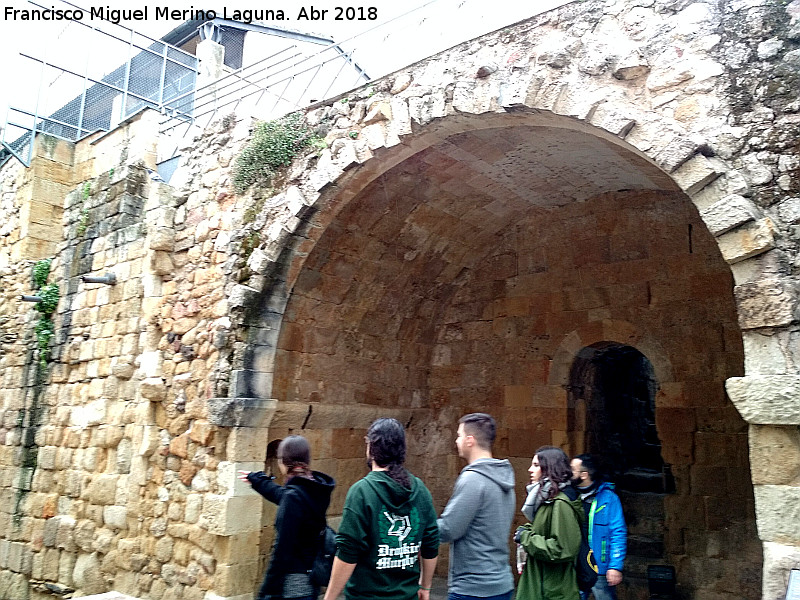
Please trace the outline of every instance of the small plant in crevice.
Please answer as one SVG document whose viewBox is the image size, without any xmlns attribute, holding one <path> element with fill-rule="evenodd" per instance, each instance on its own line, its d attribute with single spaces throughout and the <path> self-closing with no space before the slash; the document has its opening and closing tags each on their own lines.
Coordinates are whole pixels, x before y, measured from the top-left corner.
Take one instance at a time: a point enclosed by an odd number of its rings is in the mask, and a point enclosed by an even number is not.
<svg viewBox="0 0 800 600">
<path fill-rule="evenodd" d="M 88 227 L 90 218 L 87 203 L 91 194 L 91 185 L 87 180 L 82 189 L 83 205 L 80 212 L 80 218 L 76 230 L 76 236 L 81 237 L 84 235 Z M 111 171 L 113 174 L 113 169 Z"/>
<path fill-rule="evenodd" d="M 79 237 L 83 236 L 88 228 L 89 222 L 89 212 L 88 208 L 84 206 L 81 210 L 80 215 L 80 220 L 78 221 L 78 225 L 76 229 L 76 236 Z"/>
<path fill-rule="evenodd" d="M 42 369 L 46 368 L 50 356 L 49 349 L 50 342 L 55 333 L 55 325 L 52 319 L 52 315 L 56 310 L 60 296 L 59 287 L 56 283 L 47 284 L 52 259 L 43 259 L 34 264 L 32 276 L 34 285 L 38 291 L 38 295 L 41 299 L 36 305 L 36 309 L 40 314 L 35 326 L 34 331 L 36 336 L 39 359 L 39 365 Z"/>
<path fill-rule="evenodd" d="M 262 197 L 255 199 L 248 207 L 244 212 L 242 216 L 242 223 L 247 224 L 253 223 L 255 219 L 260 213 L 263 208 L 266 201 L 266 197 L 262 195 Z"/>
<path fill-rule="evenodd" d="M 291 164 L 292 160 L 305 148 L 318 143 L 313 133 L 304 122 L 301 113 L 293 113 L 280 119 L 259 124 L 254 133 L 252 139 L 237 158 L 234 170 L 233 180 L 235 192 L 241 194 L 254 184 L 269 185 L 279 170 Z"/>
<path fill-rule="evenodd" d="M 259 232 L 255 231 L 251 231 L 243 238 L 241 245 L 241 255 L 245 264 L 255 248 L 258 247 L 261 241 L 261 236 Z"/>
<path fill-rule="evenodd" d="M 42 288 L 46 285 L 50 270 L 52 259 L 44 259 L 36 262 L 33 267 L 32 271 L 33 287 L 37 290 Z"/>
</svg>

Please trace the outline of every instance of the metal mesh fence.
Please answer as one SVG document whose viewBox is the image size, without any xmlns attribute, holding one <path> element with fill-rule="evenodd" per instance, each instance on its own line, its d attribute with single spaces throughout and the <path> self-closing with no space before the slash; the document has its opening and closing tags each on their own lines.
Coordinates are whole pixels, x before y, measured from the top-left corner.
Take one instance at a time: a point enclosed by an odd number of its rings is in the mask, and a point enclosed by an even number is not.
<svg viewBox="0 0 800 600">
<path fill-rule="evenodd" d="M 39 131 L 74 142 L 98 130 L 107 130 L 145 107 L 162 108 L 172 100 L 194 89 L 197 73 L 197 60 L 194 56 L 161 42 L 108 22 L 90 25 L 79 21 L 71 21 L 66 24 L 44 25 L 48 30 L 41 33 L 59 40 L 50 56 L 41 56 L 39 47 L 19 53 L 26 61 L 30 71 L 40 81 L 36 97 L 23 102 L 26 108 L 10 107 L 2 137 L 3 148 L 28 165 L 34 135 Z M 173 113 L 191 117 L 193 102 L 190 96 L 172 106 Z"/>
</svg>

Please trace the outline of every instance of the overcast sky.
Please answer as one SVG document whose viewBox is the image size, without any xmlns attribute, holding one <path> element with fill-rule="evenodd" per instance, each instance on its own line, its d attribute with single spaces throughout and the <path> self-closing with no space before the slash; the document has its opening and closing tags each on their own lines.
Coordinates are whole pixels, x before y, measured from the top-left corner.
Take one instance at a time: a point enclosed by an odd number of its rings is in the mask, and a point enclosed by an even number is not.
<svg viewBox="0 0 800 600">
<path fill-rule="evenodd" d="M 96 25 L 120 35 L 130 35 L 126 30 L 98 20 L 90 20 L 88 13 L 92 7 L 110 9 L 148 9 L 148 20 L 124 21 L 122 25 L 157 39 L 181 24 L 181 20 L 156 18 L 156 7 L 165 7 L 171 10 L 215 10 L 220 17 L 225 9 L 229 17 L 235 10 L 260 9 L 282 10 L 287 20 L 267 24 L 331 37 L 338 42 L 379 26 L 369 37 L 370 49 L 359 48 L 356 60 L 371 76 L 378 76 L 472 38 L 524 19 L 567 2 L 563 0 L 421 0 L 324 0 L 313 2 L 286 0 L 179 0 L 124 2 L 117 0 L 75 0 L 76 4 L 85 10 L 84 23 Z M 0 24 L 0 128 L 5 123 L 8 105 L 35 110 L 41 75 L 39 63 L 19 56 L 20 51 L 83 74 L 88 61 L 94 75 L 98 69 L 108 72 L 125 60 L 97 40 L 108 39 L 92 33 L 90 29 L 63 21 L 25 21 L 22 13 L 13 14 L 12 10 L 55 9 L 73 8 L 60 0 L 36 0 L 37 4 L 22 0 L 3 0 Z M 59 99 L 45 97 L 39 100 L 39 113 L 47 114 L 60 106 Z M 323 18 L 311 21 L 298 19 L 302 7 L 310 14 L 312 5 L 318 11 L 327 10 Z M 56 70 L 45 74 L 45 80 L 51 80 Z M 78 78 L 62 76 L 71 84 Z M 347 21 L 348 14 L 356 19 Z"/>
</svg>

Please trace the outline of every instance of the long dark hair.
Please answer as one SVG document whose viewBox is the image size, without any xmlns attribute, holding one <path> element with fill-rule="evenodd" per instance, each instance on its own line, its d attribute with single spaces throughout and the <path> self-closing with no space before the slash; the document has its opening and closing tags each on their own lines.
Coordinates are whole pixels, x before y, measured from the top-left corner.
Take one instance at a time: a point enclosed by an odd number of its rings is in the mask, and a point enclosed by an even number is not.
<svg viewBox="0 0 800 600">
<path fill-rule="evenodd" d="M 277 451 L 277 457 L 279 461 L 287 467 L 287 477 L 300 476 L 312 479 L 310 467 L 311 458 L 310 445 L 305 437 L 298 435 L 290 435 L 283 440 L 279 445 Z"/>
<path fill-rule="evenodd" d="M 406 443 L 404 426 L 394 418 L 380 418 L 373 422 L 367 432 L 366 437 L 369 444 L 369 458 L 375 462 L 379 467 L 387 468 L 387 472 L 390 477 L 405 488 L 411 488 L 410 479 L 404 465 L 406 454 Z"/>
<path fill-rule="evenodd" d="M 561 449 L 553 446 L 543 446 L 536 450 L 535 454 L 538 458 L 539 465 L 541 469 L 541 479 L 547 478 L 552 482 L 547 499 L 552 499 L 556 497 L 560 491 L 559 483 L 568 483 L 572 477 L 572 473 L 568 457 Z"/>
</svg>

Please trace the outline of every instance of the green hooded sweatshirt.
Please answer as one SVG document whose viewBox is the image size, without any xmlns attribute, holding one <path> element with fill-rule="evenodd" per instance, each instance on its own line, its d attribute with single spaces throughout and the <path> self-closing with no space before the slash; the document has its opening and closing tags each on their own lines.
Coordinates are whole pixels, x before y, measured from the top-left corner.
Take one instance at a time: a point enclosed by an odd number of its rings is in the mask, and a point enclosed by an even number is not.
<svg viewBox="0 0 800 600">
<path fill-rule="evenodd" d="M 337 555 L 342 561 L 357 565 L 345 588 L 345 595 L 348 600 L 366 600 L 375 599 L 408 600 L 418 596 L 420 567 L 419 556 L 428 559 L 438 556 L 439 538 L 437 518 L 430 493 L 421 480 L 410 474 L 411 490 L 395 482 L 385 471 L 373 471 L 349 488 L 345 501 L 342 520 L 337 537 Z"/>
<path fill-rule="evenodd" d="M 581 524 L 585 517 L 580 498 L 571 500 L 561 491 L 554 500 L 543 503 L 535 513 L 533 522 L 526 524 L 519 540 L 529 556 L 517 587 L 516 600 L 578 600 L 579 596 L 575 568 L 575 559 L 578 553 L 581 541 Z"/>
</svg>

